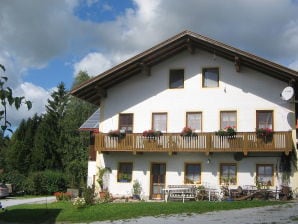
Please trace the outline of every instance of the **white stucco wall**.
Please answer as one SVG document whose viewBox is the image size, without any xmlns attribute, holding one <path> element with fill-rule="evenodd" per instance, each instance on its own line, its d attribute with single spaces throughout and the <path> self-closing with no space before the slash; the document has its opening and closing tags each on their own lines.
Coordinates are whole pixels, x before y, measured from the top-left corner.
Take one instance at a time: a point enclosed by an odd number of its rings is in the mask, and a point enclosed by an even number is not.
<svg viewBox="0 0 298 224">
<path fill-rule="evenodd" d="M 88 161 L 88 170 L 87 185 L 88 187 L 92 187 L 93 183 L 93 178 L 95 174 L 96 176 L 98 171 L 97 170 L 96 161 Z"/>
<path fill-rule="evenodd" d="M 108 186 L 109 191 L 115 196 L 131 196 L 133 180 L 137 180 L 141 182 L 142 188 L 142 196 L 145 200 L 149 198 L 150 188 L 150 171 L 152 163 L 166 163 L 166 185 L 184 184 L 184 171 L 185 163 L 197 163 L 201 164 L 201 183 L 205 185 L 207 184 L 212 187 L 219 187 L 219 181 L 220 163 L 235 163 L 237 167 L 237 184 L 229 186 L 236 189 L 239 186 L 250 185 L 254 185 L 256 176 L 256 164 L 273 164 L 275 173 L 274 180 L 274 186 L 270 187 L 273 189 L 281 184 L 281 179 L 280 174 L 278 171 L 279 157 L 273 155 L 269 155 L 265 157 L 245 157 L 240 161 L 235 161 L 233 157 L 233 153 L 215 153 L 212 155 L 207 156 L 202 153 L 180 153 L 171 156 L 166 153 L 145 153 L 141 155 L 133 155 L 130 153 L 125 153 L 121 152 L 119 153 L 101 154 L 106 166 L 112 168 L 112 173 L 109 174 L 109 178 L 110 182 Z M 123 183 L 117 182 L 118 163 L 119 161 L 124 162 L 133 162 L 133 168 L 132 181 L 128 183 Z M 210 158 L 210 163 L 206 162 Z"/>
<path fill-rule="evenodd" d="M 168 112 L 168 117 L 167 132 L 180 132 L 185 125 L 186 112 L 195 111 L 201 111 L 203 119 L 202 131 L 207 132 L 212 132 L 218 130 L 220 126 L 220 121 L 219 112 L 225 110 L 237 110 L 237 131 L 254 131 L 256 124 L 256 110 L 274 110 L 274 130 L 279 131 L 287 131 L 293 129 L 295 124 L 294 111 L 294 105 L 280 100 L 280 93 L 287 84 L 255 71 L 243 66 L 240 73 L 236 72 L 233 62 L 228 61 L 219 57 L 213 60 L 213 55 L 200 51 L 196 54 L 192 55 L 186 52 L 169 59 L 163 63 L 159 64 L 151 69 L 151 76 L 147 76 L 140 74 L 133 77 L 108 90 L 108 96 L 103 101 L 101 108 L 101 118 L 100 131 L 107 132 L 110 130 L 118 128 L 118 113 L 134 113 L 134 132 L 139 133 L 151 128 L 152 113 L 157 112 Z M 218 88 L 202 88 L 202 68 L 207 67 L 219 67 L 220 71 L 220 82 Z M 169 89 L 169 69 L 174 69 L 181 68 L 185 70 L 185 84 L 183 89 Z"/>
<path fill-rule="evenodd" d="M 199 50 L 196 54 L 192 55 L 188 52 L 184 52 L 169 59 L 151 68 L 151 76 L 139 74 L 109 89 L 106 98 L 102 100 L 100 119 L 100 131 L 105 133 L 111 130 L 118 129 L 118 113 L 134 113 L 134 122 L 133 133 L 140 133 L 151 128 L 152 120 L 152 113 L 167 112 L 167 132 L 180 132 L 186 124 L 186 112 L 198 111 L 202 113 L 202 132 L 216 132 L 220 127 L 220 111 L 237 110 L 237 131 L 242 132 L 256 131 L 256 110 L 273 110 L 274 116 L 274 131 L 282 131 L 295 130 L 294 104 L 280 100 L 280 93 L 288 84 L 243 66 L 240 72 L 236 72 L 233 62 L 224 59 L 217 56 L 214 61 L 214 55 Z M 133 178 L 141 181 L 143 189 L 143 195 L 148 198 L 150 191 L 150 167 L 152 162 L 165 162 L 167 167 L 166 184 L 183 184 L 184 176 L 184 163 L 189 162 L 197 162 L 201 164 L 202 172 L 202 182 L 208 182 L 212 185 L 218 185 L 219 171 L 219 164 L 224 162 L 237 163 L 237 185 L 250 185 L 255 183 L 256 164 L 273 164 L 277 167 L 279 157 L 248 157 L 238 162 L 233 159 L 233 153 L 213 153 L 211 163 L 207 164 L 207 155 L 199 153 L 180 153 L 170 156 L 165 153 L 145 153 L 141 155 L 132 155 L 132 153 L 111 153 L 107 155 L 100 154 L 97 158 L 97 166 L 109 166 L 113 170 L 109 178 L 109 191 L 115 195 L 130 195 L 133 183 L 117 183 L 117 170 L 119 162 L 133 162 Z M 202 88 L 202 69 L 207 67 L 220 67 L 219 88 Z M 169 89 L 169 69 L 185 69 L 185 80 L 183 89 Z M 275 187 L 280 184 L 276 175 L 275 176 Z M 294 186 L 298 186 L 293 180 Z"/>
</svg>

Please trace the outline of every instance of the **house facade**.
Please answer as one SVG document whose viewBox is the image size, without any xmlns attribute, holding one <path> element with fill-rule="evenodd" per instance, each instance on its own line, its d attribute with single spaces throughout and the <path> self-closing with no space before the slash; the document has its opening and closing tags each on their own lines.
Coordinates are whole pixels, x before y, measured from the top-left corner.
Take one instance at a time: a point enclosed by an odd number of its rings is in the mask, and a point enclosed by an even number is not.
<svg viewBox="0 0 298 224">
<path fill-rule="evenodd" d="M 105 186 L 113 196 L 130 196 L 134 180 L 138 180 L 142 187 L 142 198 L 147 199 L 162 199 L 163 190 L 167 185 L 188 184 L 206 185 L 216 187 L 227 183 L 232 189 L 240 186 L 261 184 L 273 189 L 285 184 L 296 188 L 298 184 L 298 177 L 294 167 L 296 163 L 296 118 L 295 97 L 285 100 L 280 95 L 287 86 L 296 91 L 297 72 L 243 51 L 189 31 L 185 31 L 95 77 L 70 92 L 75 96 L 100 106 L 98 133 L 93 132 L 91 147 L 97 153 L 89 170 L 88 184 L 96 184 L 97 167 L 109 167 L 112 171 L 105 176 Z"/>
</svg>

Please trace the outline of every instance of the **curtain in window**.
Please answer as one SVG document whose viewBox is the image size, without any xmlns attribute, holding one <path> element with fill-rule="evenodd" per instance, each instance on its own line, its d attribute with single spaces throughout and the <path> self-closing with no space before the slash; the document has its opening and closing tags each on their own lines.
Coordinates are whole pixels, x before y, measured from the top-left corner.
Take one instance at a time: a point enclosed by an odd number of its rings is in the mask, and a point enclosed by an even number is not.
<svg viewBox="0 0 298 224">
<path fill-rule="evenodd" d="M 257 119 L 258 119 L 257 123 L 258 127 L 256 128 L 268 128 L 273 129 L 273 126 L 272 111 L 258 111 L 257 114 Z"/>
<path fill-rule="evenodd" d="M 185 183 L 188 184 L 200 183 L 201 181 L 201 169 L 200 164 L 188 164 L 186 165 L 185 176 Z"/>
<path fill-rule="evenodd" d="M 153 126 L 152 128 L 157 131 L 166 132 L 167 130 L 167 114 L 153 114 Z"/>
<path fill-rule="evenodd" d="M 234 127 L 236 127 L 237 123 L 237 119 L 236 112 L 232 111 L 227 111 L 229 112 L 221 112 L 221 129 L 224 129 L 229 126 Z"/>
<path fill-rule="evenodd" d="M 193 130 L 196 131 L 201 131 L 201 126 L 202 114 L 200 113 L 187 113 L 187 126 Z"/>
<path fill-rule="evenodd" d="M 271 185 L 273 180 L 272 178 L 273 176 L 273 166 L 271 165 L 258 165 L 257 168 L 258 175 L 257 178 L 258 182 L 260 182 L 264 184 L 268 184 Z"/>
<path fill-rule="evenodd" d="M 120 130 L 124 130 L 127 133 L 132 133 L 133 129 L 133 114 L 120 114 L 119 117 L 119 128 Z"/>
</svg>

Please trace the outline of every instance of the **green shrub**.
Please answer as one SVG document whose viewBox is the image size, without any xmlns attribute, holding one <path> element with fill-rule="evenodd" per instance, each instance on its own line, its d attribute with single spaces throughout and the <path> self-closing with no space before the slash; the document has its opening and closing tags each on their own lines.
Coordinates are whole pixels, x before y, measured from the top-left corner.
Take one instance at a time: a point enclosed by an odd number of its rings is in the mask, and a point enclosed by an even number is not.
<svg viewBox="0 0 298 224">
<path fill-rule="evenodd" d="M 24 184 L 26 177 L 18 172 L 19 171 L 9 171 L 11 172 L 4 173 L 0 175 L 0 181 L 1 183 L 5 183 L 12 184 L 13 188 L 13 193 L 16 193 L 24 191 L 25 187 Z"/>
<path fill-rule="evenodd" d="M 63 173 L 62 172 L 47 170 L 46 171 L 34 172 L 30 174 L 29 175 L 26 181 L 26 193 L 37 195 L 50 195 L 54 193 L 55 192 L 62 192 L 66 191 L 67 183 L 66 179 Z"/>
<path fill-rule="evenodd" d="M 93 186 L 92 188 L 90 187 L 86 187 L 88 188 L 85 188 L 83 193 L 83 197 L 85 201 L 86 205 L 92 205 L 94 202 L 94 190 Z"/>
</svg>

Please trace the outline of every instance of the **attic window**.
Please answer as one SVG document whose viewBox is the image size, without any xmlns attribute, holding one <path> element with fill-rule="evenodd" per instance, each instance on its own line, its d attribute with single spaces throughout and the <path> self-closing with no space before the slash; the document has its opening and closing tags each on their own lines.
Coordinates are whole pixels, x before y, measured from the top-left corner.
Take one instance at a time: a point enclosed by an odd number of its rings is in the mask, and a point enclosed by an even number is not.
<svg viewBox="0 0 298 224">
<path fill-rule="evenodd" d="M 170 72 L 169 83 L 171 84 L 169 84 L 171 89 L 180 88 L 184 88 L 184 69 L 171 69 Z"/>
<path fill-rule="evenodd" d="M 218 87 L 219 85 L 219 68 L 204 68 L 203 71 L 203 87 Z"/>
</svg>

